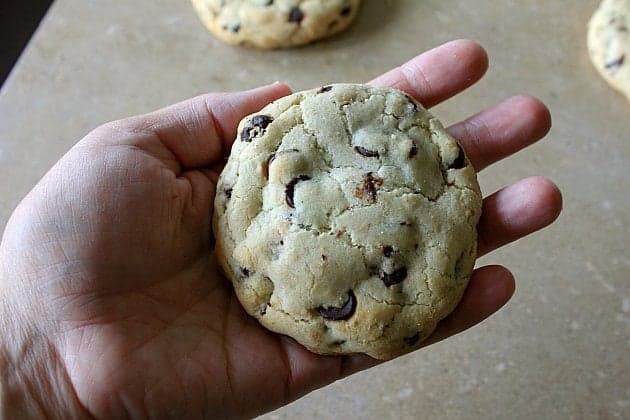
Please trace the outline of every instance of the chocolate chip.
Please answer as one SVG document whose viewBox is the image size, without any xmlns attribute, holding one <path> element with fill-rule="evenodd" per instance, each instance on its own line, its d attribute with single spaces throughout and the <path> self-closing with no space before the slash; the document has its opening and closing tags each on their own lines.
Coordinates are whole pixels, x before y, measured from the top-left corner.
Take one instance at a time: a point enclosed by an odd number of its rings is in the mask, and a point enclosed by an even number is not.
<svg viewBox="0 0 630 420">
<path fill-rule="evenodd" d="M 242 276 L 244 277 L 248 277 L 250 276 L 250 272 L 247 268 L 243 267 L 239 267 L 239 270 Z"/>
<path fill-rule="evenodd" d="M 294 192 L 295 186 L 298 182 L 302 181 L 306 181 L 311 178 L 305 175 L 301 175 L 291 180 L 286 186 L 285 191 L 285 201 L 289 207 L 294 208 Z"/>
<path fill-rule="evenodd" d="M 265 304 L 262 308 L 260 312 L 260 315 L 263 316 L 265 315 L 267 310 L 268 304 Z"/>
<path fill-rule="evenodd" d="M 298 6 L 294 6 L 291 10 L 289 14 L 288 21 L 291 22 L 299 23 L 303 20 L 304 16 L 304 14 Z"/>
<path fill-rule="evenodd" d="M 321 255 L 322 261 L 327 261 L 327 256 L 323 254 Z"/>
<path fill-rule="evenodd" d="M 345 342 L 346 344 L 346 340 L 335 340 L 337 341 L 333 341 L 331 344 L 335 346 L 340 346 L 344 344 Z"/>
<path fill-rule="evenodd" d="M 224 191 L 224 192 L 228 200 L 230 200 L 232 196 L 233 188 L 229 188 Z"/>
<path fill-rule="evenodd" d="M 392 246 L 387 245 L 382 248 L 383 255 L 387 258 L 390 258 L 392 255 L 394 251 Z"/>
<path fill-rule="evenodd" d="M 332 90 L 332 86 L 328 85 L 329 86 L 324 86 L 320 88 L 317 92 L 318 93 L 324 93 L 329 91 Z"/>
<path fill-rule="evenodd" d="M 250 142 L 256 137 L 264 134 L 266 129 L 271 122 L 273 122 L 273 118 L 269 116 L 265 115 L 256 115 L 251 118 L 243 129 L 241 133 L 241 141 Z"/>
<path fill-rule="evenodd" d="M 612 61 L 605 64 L 605 68 L 609 70 L 616 69 L 622 66 L 625 60 L 625 55 L 621 55 L 620 57 L 615 60 Z"/>
<path fill-rule="evenodd" d="M 378 151 L 373 151 L 365 148 L 361 146 L 354 146 L 354 150 L 359 154 L 365 157 L 376 157 L 378 158 L 380 156 Z"/>
<path fill-rule="evenodd" d="M 457 144 L 458 148 L 458 155 L 456 159 L 454 161 L 449 167 L 449 169 L 462 169 L 465 165 L 466 164 L 465 159 L 465 155 L 462 148 L 459 144 Z"/>
<path fill-rule="evenodd" d="M 412 141 L 412 145 L 409 152 L 408 156 L 410 159 L 417 155 L 417 145 L 415 141 Z"/>
<path fill-rule="evenodd" d="M 376 202 L 377 196 L 377 192 L 376 187 L 373 181 L 374 181 L 371 175 L 367 178 L 366 182 L 365 187 L 366 185 L 366 191 L 368 195 L 369 201 L 374 202 Z"/>
<path fill-rule="evenodd" d="M 380 274 L 380 278 L 384 283 L 388 287 L 399 283 L 403 281 L 407 276 L 407 270 L 404 266 L 400 268 L 391 273 L 387 273 L 383 272 Z"/>
<path fill-rule="evenodd" d="M 342 9 L 340 14 L 343 16 L 347 16 L 351 13 L 352 9 L 351 6 L 347 6 Z"/>
<path fill-rule="evenodd" d="M 356 297 L 351 289 L 348 293 L 348 299 L 342 307 L 330 307 L 326 308 L 322 306 L 316 308 L 317 312 L 325 319 L 338 321 L 339 320 L 345 320 L 349 318 L 354 314 L 356 307 Z"/>
<path fill-rule="evenodd" d="M 372 172 L 365 174 L 362 186 L 357 188 L 355 192 L 355 196 L 359 198 L 367 198 L 368 202 L 375 203 L 377 199 L 377 186 L 382 185 L 383 179 L 376 177 L 374 177 Z"/>
<path fill-rule="evenodd" d="M 413 108 L 413 111 L 416 112 L 418 111 L 418 106 L 415 101 L 411 96 L 407 95 L 405 95 L 408 100 L 411 104 Z"/>
<path fill-rule="evenodd" d="M 420 338 L 420 332 L 417 332 L 417 333 L 413 335 L 408 337 L 404 337 L 403 340 L 408 346 L 413 346 L 418 343 L 418 342 Z"/>
<path fill-rule="evenodd" d="M 269 6 L 273 5 L 274 1 L 275 0 L 267 0 L 265 4 L 263 5 L 265 6 Z"/>
<path fill-rule="evenodd" d="M 399 226 L 413 226 L 413 222 L 408 221 L 407 221 L 400 222 Z"/>
<path fill-rule="evenodd" d="M 226 25 L 228 24 L 223 25 L 222 28 L 225 31 L 231 31 L 235 33 L 237 33 L 240 31 L 241 27 L 242 26 L 238 23 L 231 25 Z"/>
</svg>

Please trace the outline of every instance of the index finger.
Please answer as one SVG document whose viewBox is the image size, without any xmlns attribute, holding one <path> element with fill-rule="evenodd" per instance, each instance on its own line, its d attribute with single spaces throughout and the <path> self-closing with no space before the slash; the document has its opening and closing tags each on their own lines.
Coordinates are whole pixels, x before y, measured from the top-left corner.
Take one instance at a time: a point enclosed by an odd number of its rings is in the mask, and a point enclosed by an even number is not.
<svg viewBox="0 0 630 420">
<path fill-rule="evenodd" d="M 444 44 L 417 56 L 404 64 L 372 80 L 370 84 L 378 86 L 390 86 L 406 92 L 415 98 L 425 107 L 429 108 L 451 97 L 476 83 L 485 73 L 488 67 L 488 57 L 486 52 L 478 43 L 468 40 L 456 40 Z"/>
</svg>

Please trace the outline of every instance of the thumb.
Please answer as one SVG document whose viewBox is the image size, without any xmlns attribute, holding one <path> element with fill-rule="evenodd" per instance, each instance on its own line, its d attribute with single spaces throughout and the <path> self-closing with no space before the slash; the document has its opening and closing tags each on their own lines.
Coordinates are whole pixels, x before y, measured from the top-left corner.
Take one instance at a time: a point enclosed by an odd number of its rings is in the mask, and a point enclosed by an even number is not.
<svg viewBox="0 0 630 420">
<path fill-rule="evenodd" d="M 290 87 L 277 81 L 276 83 L 246 91 L 230 93 L 208 93 L 147 114 L 129 118 L 111 123 L 117 131 L 130 132 L 141 136 L 129 136 L 130 139 L 143 139 L 142 144 L 136 145 L 142 148 L 147 147 L 146 138 L 156 139 L 166 148 L 184 170 L 208 167 L 222 159 L 225 150 L 231 146 L 236 134 L 238 124 L 242 118 L 259 110 L 269 103 L 291 93 Z"/>
</svg>

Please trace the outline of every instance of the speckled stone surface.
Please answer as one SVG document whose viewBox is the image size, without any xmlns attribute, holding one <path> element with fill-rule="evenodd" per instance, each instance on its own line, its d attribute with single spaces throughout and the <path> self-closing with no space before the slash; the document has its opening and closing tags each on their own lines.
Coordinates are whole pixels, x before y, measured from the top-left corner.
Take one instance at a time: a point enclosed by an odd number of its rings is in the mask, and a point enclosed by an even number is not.
<svg viewBox="0 0 630 420">
<path fill-rule="evenodd" d="M 430 47 L 455 37 L 478 39 L 489 51 L 492 66 L 485 80 L 460 97 L 433 110 L 445 122 L 453 122 L 515 93 L 528 92 L 548 102 L 554 116 L 554 127 L 547 139 L 513 159 L 484 170 L 479 179 L 485 194 L 526 175 L 543 174 L 553 178 L 565 192 L 565 211 L 555 226 L 481 259 L 480 264 L 500 262 L 510 267 L 519 279 L 513 302 L 487 322 L 455 338 L 333 384 L 265 417 L 269 419 L 315 418 L 623 418 L 630 410 L 630 289 L 630 106 L 600 78 L 588 60 L 585 26 L 598 0 L 567 1 L 563 0 L 484 0 L 456 1 L 430 0 L 368 1 L 349 32 L 310 47 L 288 51 L 262 52 L 229 47 L 212 38 L 200 24 L 188 1 L 160 0 L 113 1 L 57 0 L 0 95 L 0 227 L 4 225 L 13 208 L 39 178 L 74 143 L 94 126 L 112 119 L 147 111 L 206 91 L 242 89 L 279 79 L 301 89 L 332 82 L 362 82 Z"/>
</svg>

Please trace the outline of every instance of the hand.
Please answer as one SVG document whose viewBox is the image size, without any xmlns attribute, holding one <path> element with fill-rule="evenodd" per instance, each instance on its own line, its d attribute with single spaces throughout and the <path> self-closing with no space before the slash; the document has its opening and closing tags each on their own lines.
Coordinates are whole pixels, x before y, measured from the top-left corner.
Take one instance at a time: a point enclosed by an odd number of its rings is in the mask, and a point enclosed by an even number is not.
<svg viewBox="0 0 630 420">
<path fill-rule="evenodd" d="M 20 204 L 7 226 L 0 249 L 0 275 L 3 297 L 0 307 L 0 386 L 5 413 L 28 415 L 120 417 L 167 416 L 186 418 L 202 417 L 253 416 L 289 402 L 310 391 L 378 362 L 365 356 L 325 357 L 312 354 L 291 339 L 268 332 L 243 311 L 211 257 L 210 225 L 215 184 L 241 118 L 291 91 L 285 85 L 275 84 L 246 92 L 206 95 L 145 115 L 107 124 L 95 130 L 71 149 Z M 536 99 L 519 95 L 451 127 L 450 132 L 459 139 L 477 171 L 527 146 L 544 136 L 550 127 L 549 111 Z M 405 90 L 429 108 L 480 80 L 488 65 L 484 49 L 469 41 L 455 41 L 425 53 L 371 82 L 377 85 L 389 85 Z M 479 255 L 484 254 L 550 224 L 561 211 L 561 194 L 549 180 L 534 176 L 486 197 L 479 227 Z M 426 345 L 457 334 L 488 317 L 506 303 L 514 291 L 514 279 L 508 270 L 498 265 L 476 269 L 459 307 L 441 323 Z"/>
</svg>

